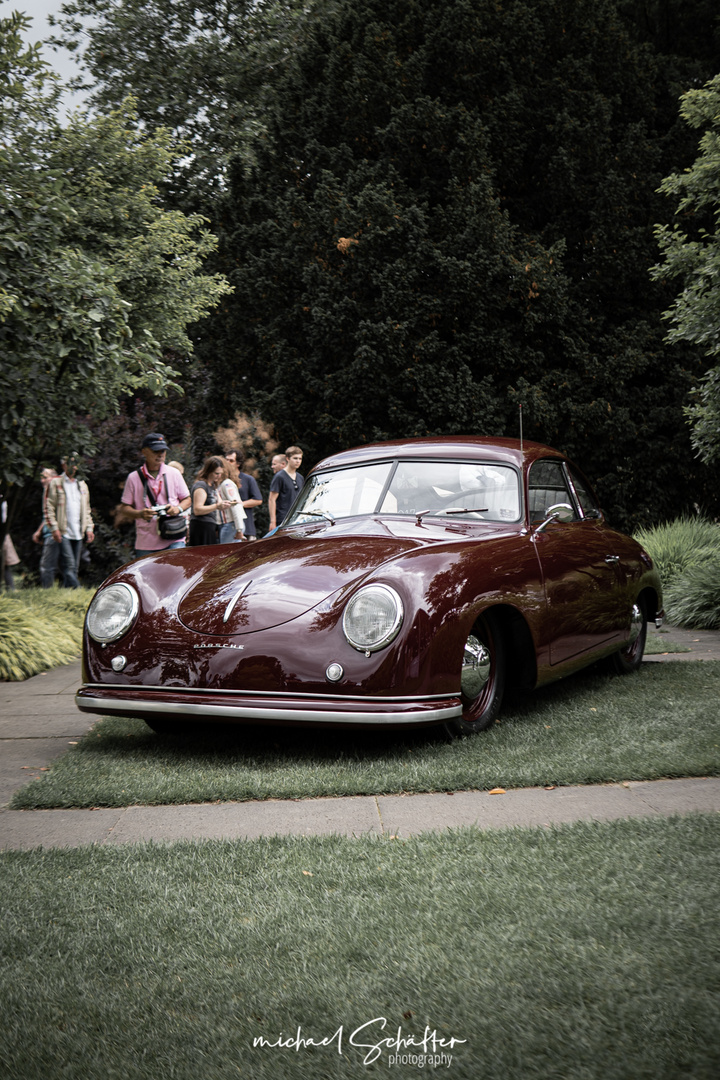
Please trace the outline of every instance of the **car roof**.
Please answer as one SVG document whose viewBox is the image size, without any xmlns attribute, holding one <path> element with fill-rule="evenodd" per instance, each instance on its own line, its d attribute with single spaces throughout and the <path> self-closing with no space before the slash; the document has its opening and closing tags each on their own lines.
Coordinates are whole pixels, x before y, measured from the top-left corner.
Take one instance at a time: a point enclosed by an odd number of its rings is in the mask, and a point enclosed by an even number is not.
<svg viewBox="0 0 720 1080">
<path fill-rule="evenodd" d="M 490 461 L 512 465 L 519 468 L 523 462 L 527 464 L 540 457 L 564 458 L 560 452 L 544 445 L 525 440 L 521 443 L 520 439 L 476 436 L 441 436 L 371 443 L 334 454 L 322 460 L 313 468 L 312 472 L 333 468 L 396 459 L 444 459 L 448 460 L 463 459 Z"/>
</svg>

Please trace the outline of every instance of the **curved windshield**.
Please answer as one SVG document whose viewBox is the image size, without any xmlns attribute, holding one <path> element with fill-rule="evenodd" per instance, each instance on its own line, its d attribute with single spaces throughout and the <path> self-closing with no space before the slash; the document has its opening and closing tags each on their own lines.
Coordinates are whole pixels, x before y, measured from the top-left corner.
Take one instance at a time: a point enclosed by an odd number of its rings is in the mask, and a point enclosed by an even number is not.
<svg viewBox="0 0 720 1080">
<path fill-rule="evenodd" d="M 329 520 L 356 515 L 365 515 L 374 513 L 379 503 L 393 466 L 393 462 L 385 462 L 380 464 L 321 473 L 310 476 L 306 481 L 294 512 L 286 522 L 295 524 L 325 517 Z"/>
<path fill-rule="evenodd" d="M 509 466 L 485 463 L 454 462 L 402 461 L 389 462 L 324 472 L 309 477 L 293 512 L 286 521 L 286 525 L 325 519 L 331 521 L 344 517 L 367 514 L 449 516 L 462 520 L 517 521 L 520 517 L 518 473 Z"/>
<path fill-rule="evenodd" d="M 473 520 L 514 521 L 520 518 L 520 505 L 517 473 L 512 468 L 502 465 L 460 462 L 420 462 L 405 461 L 399 462 L 380 511 L 386 513 L 445 515 Z"/>
</svg>

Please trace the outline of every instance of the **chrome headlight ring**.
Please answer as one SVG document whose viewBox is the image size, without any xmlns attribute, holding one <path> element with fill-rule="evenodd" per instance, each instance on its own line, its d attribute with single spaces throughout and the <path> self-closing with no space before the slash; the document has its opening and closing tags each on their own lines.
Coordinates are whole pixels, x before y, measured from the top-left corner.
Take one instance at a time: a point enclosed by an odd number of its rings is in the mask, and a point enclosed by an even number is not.
<svg viewBox="0 0 720 1080">
<path fill-rule="evenodd" d="M 128 631 L 136 619 L 139 609 L 139 598 L 137 592 L 129 584 L 117 583 L 98 590 L 89 607 L 86 618 L 86 626 L 88 633 L 93 640 L 103 645 L 117 640 Z"/>
<path fill-rule="evenodd" d="M 403 603 L 398 593 L 389 586 L 378 584 L 371 584 L 363 587 L 352 597 L 346 606 L 343 616 L 342 625 L 344 634 L 349 644 L 358 651 L 369 653 L 377 651 L 389 645 L 397 635 L 402 625 L 404 614 Z"/>
</svg>

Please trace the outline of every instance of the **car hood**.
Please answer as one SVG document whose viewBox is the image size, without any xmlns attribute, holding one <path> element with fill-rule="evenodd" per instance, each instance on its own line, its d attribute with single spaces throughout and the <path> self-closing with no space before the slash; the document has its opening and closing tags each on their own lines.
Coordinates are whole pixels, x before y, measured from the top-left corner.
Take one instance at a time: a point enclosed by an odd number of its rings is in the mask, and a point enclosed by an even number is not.
<svg viewBox="0 0 720 1080">
<path fill-rule="evenodd" d="M 290 533 L 251 545 L 238 545 L 213 552 L 200 580 L 182 597 L 178 607 L 178 617 L 187 628 L 206 635 L 238 635 L 268 629 L 295 619 L 339 591 L 352 585 L 384 563 L 423 545 L 421 541 L 388 535 L 354 535 L 333 529 L 333 536 Z"/>
</svg>

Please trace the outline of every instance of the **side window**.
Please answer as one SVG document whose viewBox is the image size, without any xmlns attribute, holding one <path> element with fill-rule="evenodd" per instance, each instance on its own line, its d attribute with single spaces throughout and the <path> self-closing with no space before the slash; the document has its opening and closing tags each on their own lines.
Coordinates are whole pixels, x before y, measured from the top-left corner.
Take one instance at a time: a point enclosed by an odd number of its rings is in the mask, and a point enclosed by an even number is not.
<svg viewBox="0 0 720 1080">
<path fill-rule="evenodd" d="M 589 488 L 586 481 L 579 475 L 575 469 L 570 468 L 569 470 L 572 483 L 584 516 L 596 516 L 601 512 L 596 499 L 592 492 Z"/>
<path fill-rule="evenodd" d="M 574 508 L 575 503 L 568 487 L 562 465 L 559 461 L 545 461 L 541 460 L 534 463 L 530 469 L 528 482 L 529 516 L 531 523 L 542 521 L 546 515 L 546 511 L 550 506 L 560 503 L 565 503 Z"/>
</svg>

